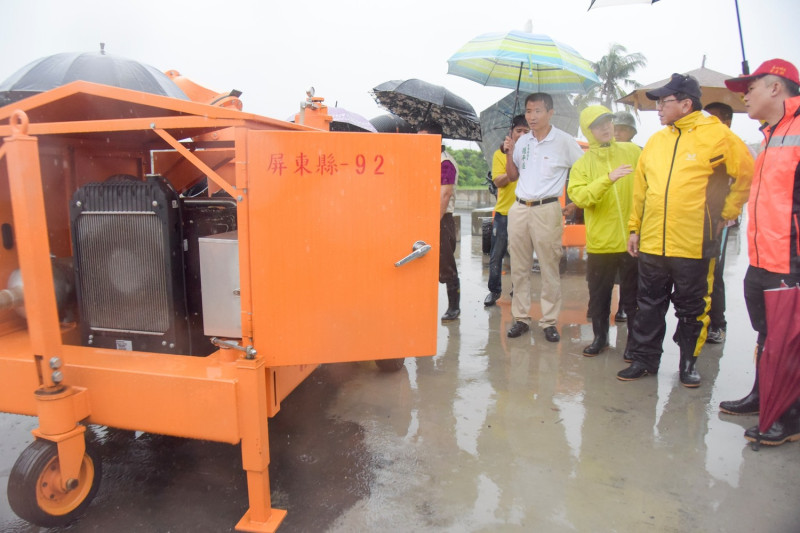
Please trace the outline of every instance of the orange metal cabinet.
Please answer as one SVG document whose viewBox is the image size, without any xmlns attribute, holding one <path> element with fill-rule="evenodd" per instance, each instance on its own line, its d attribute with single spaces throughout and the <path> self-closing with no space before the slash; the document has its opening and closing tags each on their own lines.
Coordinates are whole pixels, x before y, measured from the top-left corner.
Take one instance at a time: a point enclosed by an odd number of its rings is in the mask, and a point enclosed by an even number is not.
<svg viewBox="0 0 800 533">
<path fill-rule="evenodd" d="M 436 323 L 437 293 L 429 289 L 437 285 L 438 268 L 439 138 L 430 136 L 262 131 L 248 132 L 248 187 L 253 336 L 254 344 L 269 366 L 377 359 L 436 354 L 436 330 L 429 325 Z M 416 240 L 434 246 L 430 253 L 396 268 L 395 263 L 411 252 Z"/>
<path fill-rule="evenodd" d="M 241 444 L 243 469 L 247 472 L 248 510 L 235 528 L 244 531 L 275 531 L 286 513 L 270 505 L 268 417 L 276 414 L 283 399 L 320 363 L 432 355 L 436 352 L 439 183 L 439 141 L 435 136 L 322 133 L 305 127 L 232 110 L 84 82 L 74 82 L 0 109 L 0 226 L 11 226 L 14 238 L 0 253 L 0 283 L 17 267 L 28 282 L 24 287 L 25 322 L 12 309 L 0 313 L 0 411 L 38 415 L 35 438 L 11 472 L 25 492 L 12 507 L 30 521 L 50 525 L 65 523 L 82 513 L 98 488 L 101 459 L 83 441 L 86 423 Z M 83 341 L 74 322 L 60 320 L 50 253 L 64 259 L 72 255 L 69 207 L 73 193 L 82 185 L 124 172 L 138 179 L 156 171 L 180 191 L 206 176 L 212 191 L 225 190 L 236 202 L 242 337 L 216 344 L 238 349 L 219 349 L 203 357 L 101 348 Z M 395 267 L 422 240 L 427 254 Z M 35 489 L 46 484 L 56 503 L 37 499 Z"/>
</svg>

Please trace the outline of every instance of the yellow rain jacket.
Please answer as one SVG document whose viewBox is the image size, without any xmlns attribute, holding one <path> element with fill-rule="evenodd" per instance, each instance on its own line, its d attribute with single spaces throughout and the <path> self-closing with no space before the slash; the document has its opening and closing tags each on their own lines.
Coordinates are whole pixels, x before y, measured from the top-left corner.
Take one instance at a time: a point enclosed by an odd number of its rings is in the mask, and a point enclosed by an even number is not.
<svg viewBox="0 0 800 533">
<path fill-rule="evenodd" d="M 657 132 L 648 140 L 640 157 L 634 178 L 633 204 L 628 225 L 630 232 L 640 234 L 639 250 L 648 254 L 698 259 L 714 257 L 719 253 L 718 228 L 721 220 L 733 220 L 740 214 L 742 206 L 747 199 L 753 174 L 753 159 L 744 143 L 715 117 L 701 111 L 695 111 Z"/>
<path fill-rule="evenodd" d="M 609 178 L 609 173 L 621 165 L 628 164 L 635 169 L 642 149 L 630 142 L 618 143 L 614 141 L 602 146 L 592 134 L 589 125 L 600 116 L 612 113 L 603 106 L 589 106 L 580 113 L 580 123 L 582 131 L 589 143 L 589 149 L 572 167 L 569 178 L 568 191 L 569 198 L 579 207 L 583 208 L 586 227 L 586 252 L 598 254 L 626 252 L 629 232 L 627 226 L 631 208 L 633 187 L 633 172 L 612 183 Z"/>
</svg>

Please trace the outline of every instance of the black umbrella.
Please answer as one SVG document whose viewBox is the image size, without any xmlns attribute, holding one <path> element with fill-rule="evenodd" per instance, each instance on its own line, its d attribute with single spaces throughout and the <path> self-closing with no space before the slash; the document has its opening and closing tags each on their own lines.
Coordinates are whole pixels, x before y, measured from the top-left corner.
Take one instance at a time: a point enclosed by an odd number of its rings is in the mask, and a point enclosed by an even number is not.
<svg viewBox="0 0 800 533">
<path fill-rule="evenodd" d="M 0 84 L 0 104 L 5 105 L 39 93 L 47 91 L 74 81 L 80 80 L 129 89 L 186 100 L 188 99 L 181 89 L 165 74 L 153 67 L 127 58 L 106 54 L 101 48 L 101 52 L 71 53 L 62 53 L 38 59 L 22 68 Z"/>
<path fill-rule="evenodd" d="M 371 122 L 361 115 L 340 107 L 327 107 L 327 112 L 332 118 L 329 127 L 329 131 L 344 132 L 377 132 L 377 130 Z M 295 123 L 295 114 L 285 119 L 289 122 Z"/>
<path fill-rule="evenodd" d="M 393 114 L 384 114 L 370 119 L 370 123 L 374 126 L 377 132 L 386 133 L 416 133 L 416 129 L 403 119 Z"/>
<path fill-rule="evenodd" d="M 380 84 L 372 90 L 372 94 L 377 103 L 416 128 L 426 120 L 434 120 L 441 124 L 444 138 L 477 141 L 481 141 L 479 120 L 472 106 L 465 100 L 445 88 L 417 79 L 393 80 Z"/>
<path fill-rule="evenodd" d="M 510 91 L 507 95 L 484 110 L 480 114 L 482 140 L 480 144 L 485 160 L 491 165 L 494 153 L 498 149 L 509 132 L 513 117 L 513 113 L 517 100 L 524 102 L 528 94 L 518 94 L 514 91 Z M 579 113 L 569 100 L 567 94 L 553 94 L 554 113 L 551 119 L 551 124 L 573 136 L 577 135 L 579 127 Z"/>
</svg>

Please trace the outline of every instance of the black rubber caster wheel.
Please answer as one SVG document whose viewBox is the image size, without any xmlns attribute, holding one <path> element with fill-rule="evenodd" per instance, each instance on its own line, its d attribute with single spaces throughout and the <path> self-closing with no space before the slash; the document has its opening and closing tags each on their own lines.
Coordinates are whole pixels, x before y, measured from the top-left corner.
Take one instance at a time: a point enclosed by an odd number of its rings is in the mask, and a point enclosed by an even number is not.
<svg viewBox="0 0 800 533">
<path fill-rule="evenodd" d="M 87 446 L 75 487 L 68 491 L 62 490 L 57 445 L 49 441 L 37 439 L 26 448 L 19 457 L 10 472 L 7 491 L 9 503 L 12 509 L 20 518 L 42 527 L 55 527 L 67 524 L 83 513 L 96 495 L 102 475 L 102 462 L 98 453 L 91 447 Z"/>
</svg>

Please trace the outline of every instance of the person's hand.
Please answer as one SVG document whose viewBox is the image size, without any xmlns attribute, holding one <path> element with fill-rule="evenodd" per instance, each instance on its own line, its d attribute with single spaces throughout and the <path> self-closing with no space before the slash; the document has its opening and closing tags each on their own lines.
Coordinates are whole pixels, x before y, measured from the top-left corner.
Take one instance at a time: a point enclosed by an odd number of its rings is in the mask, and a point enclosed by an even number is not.
<svg viewBox="0 0 800 533">
<path fill-rule="evenodd" d="M 506 154 L 513 154 L 513 152 L 515 144 L 514 140 L 509 136 L 506 136 L 503 145 L 503 149 Z"/>
<path fill-rule="evenodd" d="M 577 206 L 574 203 L 570 202 L 570 203 L 563 207 L 562 210 L 562 215 L 567 218 L 570 218 L 574 216 L 577 210 Z"/>
<path fill-rule="evenodd" d="M 625 176 L 631 173 L 633 170 L 632 165 L 622 165 L 613 170 L 609 174 L 609 178 L 612 183 Z"/>
<path fill-rule="evenodd" d="M 725 227 L 729 225 L 729 221 L 723 219 L 718 222 L 716 229 L 715 236 L 718 237 L 720 236 L 722 231 Z"/>
<path fill-rule="evenodd" d="M 639 249 L 639 244 L 640 236 L 634 233 L 630 235 L 628 243 L 627 252 L 633 257 L 638 257 Z"/>
</svg>

